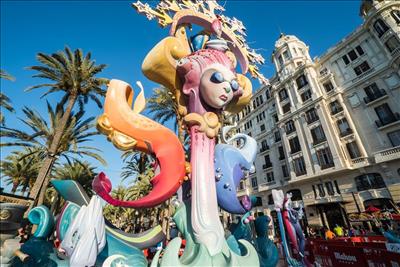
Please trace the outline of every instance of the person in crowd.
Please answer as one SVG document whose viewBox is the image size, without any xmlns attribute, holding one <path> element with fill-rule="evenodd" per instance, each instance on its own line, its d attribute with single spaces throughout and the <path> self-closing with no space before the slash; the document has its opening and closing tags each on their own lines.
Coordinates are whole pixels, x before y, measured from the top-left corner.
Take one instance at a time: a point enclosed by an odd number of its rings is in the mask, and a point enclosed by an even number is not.
<svg viewBox="0 0 400 267">
<path fill-rule="evenodd" d="M 343 237 L 344 233 L 343 232 L 343 228 L 337 224 L 336 224 L 334 229 L 333 229 L 336 236 L 339 237 Z"/>
<path fill-rule="evenodd" d="M 360 231 L 357 225 L 356 227 L 355 225 L 354 230 L 354 236 L 359 236 L 360 235 Z"/>
<path fill-rule="evenodd" d="M 326 228 L 325 235 L 325 239 L 327 240 L 331 240 L 337 236 L 328 228 Z"/>
<path fill-rule="evenodd" d="M 355 235 L 355 231 L 353 227 L 350 227 L 350 228 L 347 235 L 349 237 L 354 237 Z"/>
</svg>

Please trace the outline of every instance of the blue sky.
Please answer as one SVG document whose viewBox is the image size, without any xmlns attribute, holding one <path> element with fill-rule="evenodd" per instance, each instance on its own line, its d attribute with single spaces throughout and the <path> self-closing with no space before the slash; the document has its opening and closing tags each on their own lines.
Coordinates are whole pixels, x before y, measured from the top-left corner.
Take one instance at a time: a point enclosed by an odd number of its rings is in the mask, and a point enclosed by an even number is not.
<svg viewBox="0 0 400 267">
<path fill-rule="evenodd" d="M 138 80 L 142 82 L 148 97 L 157 84 L 148 81 L 141 72 L 140 66 L 147 52 L 159 41 L 168 34 L 167 29 L 161 29 L 155 21 L 149 21 L 142 15 L 137 14 L 131 6 L 131 1 L 1 1 L 1 67 L 17 79 L 13 82 L 1 80 L 1 90 L 11 98 L 16 114 L 6 113 L 7 127 L 23 127 L 17 118 L 22 117 L 21 109 L 26 106 L 36 109 L 46 117 L 46 99 L 55 104 L 60 98 L 59 94 L 51 95 L 45 99 L 39 99 L 44 90 L 23 93 L 26 87 L 44 82 L 30 76 L 34 73 L 23 68 L 36 64 L 35 55 L 39 52 L 50 53 L 63 49 L 66 44 L 73 49 L 82 48 L 84 52 L 91 51 L 96 63 L 104 63 L 108 66 L 101 76 L 108 78 L 117 78 L 133 84 Z M 312 57 L 323 54 L 328 48 L 334 45 L 360 25 L 362 21 L 358 14 L 361 1 L 233 1 L 219 2 L 226 5 L 224 15 L 233 16 L 242 20 L 247 29 L 247 39 L 251 47 L 257 48 L 266 59 L 266 64 L 260 68 L 265 77 L 272 77 L 275 68 L 270 61 L 270 56 L 280 32 L 295 35 L 309 45 Z M 122 166 L 119 152 L 102 136 L 97 136 L 91 144 L 103 150 L 108 166 L 93 163 L 109 175 L 115 186 L 120 180 L 119 176 Z M 87 106 L 87 116 L 99 116 L 102 112 L 93 103 Z M 1 149 L 1 158 L 5 157 L 12 149 Z M 254 81 L 254 89 L 258 87 L 258 82 Z"/>
</svg>

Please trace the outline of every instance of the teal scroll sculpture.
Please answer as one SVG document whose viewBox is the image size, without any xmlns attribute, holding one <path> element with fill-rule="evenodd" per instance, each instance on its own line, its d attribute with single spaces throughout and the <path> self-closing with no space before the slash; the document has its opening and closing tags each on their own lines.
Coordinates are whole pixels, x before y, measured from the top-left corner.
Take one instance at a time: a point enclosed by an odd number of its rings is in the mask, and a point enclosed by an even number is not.
<svg viewBox="0 0 400 267">
<path fill-rule="evenodd" d="M 190 224 L 190 220 L 191 208 L 189 203 L 180 203 L 173 217 L 178 229 L 181 233 L 186 241 L 185 249 L 181 257 L 178 256 L 182 241 L 181 237 L 176 237 L 169 243 L 165 249 L 162 257 L 160 259 L 161 251 L 156 254 L 151 264 L 152 267 L 161 266 L 260 266 L 257 253 L 252 245 L 247 240 L 239 240 L 240 245 L 243 246 L 243 253 L 239 254 L 238 252 L 231 249 L 226 240 L 223 244 L 223 248 L 221 252 L 213 256 L 211 256 L 205 246 L 194 241 L 193 230 Z"/>
<path fill-rule="evenodd" d="M 264 215 L 257 217 L 254 223 L 257 236 L 255 240 L 255 246 L 259 256 L 261 267 L 273 267 L 277 265 L 279 259 L 279 255 L 278 250 L 275 245 L 267 236 L 268 226 L 270 222 L 270 218 Z"/>
</svg>

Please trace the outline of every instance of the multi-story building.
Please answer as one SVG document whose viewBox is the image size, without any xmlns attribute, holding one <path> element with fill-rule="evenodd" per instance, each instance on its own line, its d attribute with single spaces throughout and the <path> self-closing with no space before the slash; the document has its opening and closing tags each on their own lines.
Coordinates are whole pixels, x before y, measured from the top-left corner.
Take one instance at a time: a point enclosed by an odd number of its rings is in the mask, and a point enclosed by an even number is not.
<svg viewBox="0 0 400 267">
<path fill-rule="evenodd" d="M 239 185 L 238 195 L 248 193 L 262 197 L 262 207 L 256 207 L 255 210 L 276 217 L 271 190 L 278 189 L 292 193 L 295 205 L 302 204 L 305 210 L 305 220 L 308 224 L 332 227 L 336 224 L 349 226 L 348 214 L 363 211 L 371 205 L 381 208 L 399 210 L 400 199 L 400 1 L 363 1 L 361 5 L 361 14 L 364 19 L 363 24 L 320 57 L 312 59 L 309 54 L 309 47 L 295 36 L 282 34 L 276 42 L 271 58 L 276 68 L 276 73 L 270 80 L 270 85 L 261 88 L 254 94 L 251 104 L 233 118 L 238 125 L 237 131 L 249 134 L 258 140 L 259 151 L 255 165 L 257 171 Z"/>
</svg>

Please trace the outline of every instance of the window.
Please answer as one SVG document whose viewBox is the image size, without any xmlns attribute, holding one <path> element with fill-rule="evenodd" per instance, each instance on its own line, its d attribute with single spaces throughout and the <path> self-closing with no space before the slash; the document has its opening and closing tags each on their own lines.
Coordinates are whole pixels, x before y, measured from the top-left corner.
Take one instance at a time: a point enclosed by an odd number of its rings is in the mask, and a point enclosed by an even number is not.
<svg viewBox="0 0 400 267">
<path fill-rule="evenodd" d="M 281 102 L 287 99 L 288 98 L 288 94 L 286 89 L 281 89 L 283 90 L 280 90 L 278 94 Z"/>
<path fill-rule="evenodd" d="M 296 131 L 295 125 L 293 120 L 289 120 L 285 125 L 285 128 L 286 134 L 289 134 L 295 131 Z"/>
<path fill-rule="evenodd" d="M 281 160 L 285 159 L 285 154 L 283 146 L 279 146 L 278 148 L 279 154 L 279 160 Z"/>
<path fill-rule="evenodd" d="M 362 191 L 372 189 L 377 189 L 386 187 L 386 186 L 382 177 L 379 173 L 368 173 L 356 177 L 355 180 L 357 188 L 358 191 Z"/>
<path fill-rule="evenodd" d="M 309 124 L 318 120 L 319 120 L 319 118 L 317 114 L 317 112 L 315 108 L 313 108 L 305 112 L 305 117 L 308 124 Z"/>
<path fill-rule="evenodd" d="M 357 46 L 356 49 L 357 52 L 359 56 L 363 55 L 364 53 L 364 51 L 361 46 Z"/>
<path fill-rule="evenodd" d="M 304 86 L 308 84 L 308 81 L 305 75 L 304 74 L 300 76 L 296 79 L 296 83 L 299 90 L 300 89 L 304 87 Z"/>
<path fill-rule="evenodd" d="M 339 100 L 336 100 L 332 102 L 331 101 L 330 106 L 331 114 L 333 115 L 338 113 L 342 111 L 343 109 L 339 102 L 337 101 Z"/>
<path fill-rule="evenodd" d="M 290 55 L 288 51 L 289 50 L 285 50 L 283 53 L 283 57 L 285 60 L 289 60 L 290 59 Z"/>
<path fill-rule="evenodd" d="M 264 157 L 265 163 L 263 166 L 263 169 L 266 169 L 272 167 L 272 164 L 270 160 L 270 156 L 269 155 L 265 155 Z"/>
<path fill-rule="evenodd" d="M 274 205 L 274 202 L 272 194 L 269 194 L 268 197 L 268 205 Z"/>
<path fill-rule="evenodd" d="M 266 97 L 267 100 L 271 98 L 271 92 L 269 88 L 267 88 L 265 93 Z"/>
<path fill-rule="evenodd" d="M 289 139 L 290 149 L 291 147 L 291 152 L 292 154 L 297 152 L 301 151 L 301 148 L 298 137 L 296 135 L 296 137 Z"/>
<path fill-rule="evenodd" d="M 397 24 L 400 24 L 400 10 L 393 10 L 391 13 L 391 15 Z"/>
<path fill-rule="evenodd" d="M 273 114 L 273 116 L 272 116 L 274 120 L 275 124 L 276 123 L 279 121 L 278 116 L 277 114 Z"/>
<path fill-rule="evenodd" d="M 361 153 L 360 152 L 357 144 L 356 141 L 352 141 L 354 142 L 347 143 L 346 146 L 347 149 L 350 157 L 352 159 L 360 158 L 361 157 Z"/>
<path fill-rule="evenodd" d="M 365 103 L 368 103 L 381 97 L 385 95 L 386 95 L 386 91 L 384 90 L 379 89 L 376 83 L 372 83 L 372 84 L 364 88 L 364 90 L 367 96 L 364 100 Z"/>
<path fill-rule="evenodd" d="M 289 173 L 288 169 L 286 165 L 282 165 L 281 167 L 282 169 L 282 173 L 284 178 L 289 177 Z"/>
<path fill-rule="evenodd" d="M 375 108 L 375 111 L 379 119 L 379 121 L 376 121 L 377 126 L 380 127 L 391 123 L 398 120 L 398 118 L 396 118 L 396 116 L 392 111 L 387 103 L 385 103 Z"/>
<path fill-rule="evenodd" d="M 303 102 L 305 102 L 310 99 L 311 99 L 311 97 L 312 95 L 310 90 L 305 91 L 302 95 L 301 93 L 301 98 Z"/>
<path fill-rule="evenodd" d="M 385 43 L 385 45 L 389 51 L 390 52 L 392 52 L 398 48 L 400 48 L 400 43 L 398 39 L 394 35 L 390 37 Z"/>
<path fill-rule="evenodd" d="M 341 193 L 340 190 L 339 186 L 336 180 L 334 180 L 334 184 L 336 189 L 336 191 L 339 195 Z"/>
<path fill-rule="evenodd" d="M 274 134 L 275 143 L 276 142 L 281 141 L 281 136 L 279 131 L 275 131 Z"/>
<path fill-rule="evenodd" d="M 279 55 L 278 59 L 279 65 L 280 66 L 282 67 L 284 63 L 283 60 L 282 55 Z"/>
<path fill-rule="evenodd" d="M 340 136 L 343 137 L 348 135 L 352 133 L 353 132 L 349 125 L 347 120 L 346 118 L 342 118 L 337 121 L 338 128 L 340 133 Z"/>
<path fill-rule="evenodd" d="M 311 128 L 311 133 L 313 140 L 313 145 L 316 145 L 322 142 L 326 141 L 326 137 L 324 133 L 324 131 L 321 125 L 320 125 L 316 127 L 312 129 Z"/>
<path fill-rule="evenodd" d="M 251 180 L 252 188 L 257 188 L 258 184 L 257 179 L 256 177 L 252 177 Z"/>
<path fill-rule="evenodd" d="M 357 59 L 358 56 L 354 50 L 351 50 L 348 54 L 349 57 L 351 61 L 355 61 L 353 60 Z"/>
<path fill-rule="evenodd" d="M 291 103 L 289 103 L 285 104 L 282 108 L 283 114 L 285 114 L 289 112 L 290 112 L 291 105 L 289 104 Z"/>
<path fill-rule="evenodd" d="M 267 141 L 268 140 L 262 140 L 261 144 L 261 148 L 260 152 L 263 152 L 269 149 L 269 147 Z"/>
<path fill-rule="evenodd" d="M 265 125 L 263 124 L 261 125 L 260 126 L 260 131 L 263 132 L 265 131 Z"/>
<path fill-rule="evenodd" d="M 316 152 L 319 164 L 322 170 L 327 168 L 334 167 L 334 163 L 332 155 L 330 150 L 329 147 L 326 147 L 326 148 L 319 150 Z"/>
<path fill-rule="evenodd" d="M 314 194 L 314 198 L 317 198 L 317 194 L 316 189 L 314 185 L 312 185 L 312 187 Z"/>
<path fill-rule="evenodd" d="M 306 174 L 306 169 L 304 159 L 303 157 L 300 157 L 293 160 L 293 169 L 296 175 L 296 176 L 300 176 Z"/>
<path fill-rule="evenodd" d="M 380 19 L 378 19 L 374 24 L 373 26 L 378 35 L 378 37 L 381 37 L 385 32 L 389 30 L 389 29 L 385 22 Z"/>
<path fill-rule="evenodd" d="M 347 55 L 345 55 L 343 56 L 342 57 L 343 60 L 346 66 L 347 65 L 350 63 L 350 60 L 349 60 Z"/>
<path fill-rule="evenodd" d="M 354 68 L 354 70 L 357 76 L 358 76 L 368 71 L 369 69 L 370 71 L 370 67 L 367 61 L 364 61 L 364 62 Z"/>
<path fill-rule="evenodd" d="M 326 194 L 325 191 L 323 184 L 321 183 L 322 184 L 317 184 L 318 192 L 318 196 L 321 197 L 325 197 Z"/>
<path fill-rule="evenodd" d="M 331 82 L 330 81 L 328 82 L 323 84 L 324 88 L 327 93 L 332 91 L 334 88 Z"/>
<path fill-rule="evenodd" d="M 335 193 L 333 185 L 331 181 L 328 182 L 327 183 L 326 181 L 325 186 L 327 190 L 328 195 L 333 196 Z"/>
<path fill-rule="evenodd" d="M 273 172 L 268 172 L 266 175 L 266 177 L 267 183 L 271 183 L 275 181 L 274 179 L 274 175 Z"/>
<path fill-rule="evenodd" d="M 396 130 L 398 131 L 391 132 L 387 134 L 390 141 L 393 146 L 393 147 L 400 146 L 400 130 Z"/>
<path fill-rule="evenodd" d="M 287 193 L 287 194 L 291 194 L 292 195 L 291 200 L 294 201 L 301 201 L 302 199 L 302 195 L 300 190 L 298 189 L 291 189 L 293 190 L 289 190 Z"/>
</svg>

